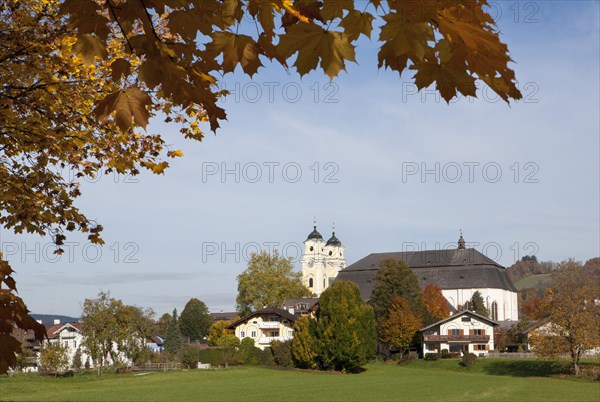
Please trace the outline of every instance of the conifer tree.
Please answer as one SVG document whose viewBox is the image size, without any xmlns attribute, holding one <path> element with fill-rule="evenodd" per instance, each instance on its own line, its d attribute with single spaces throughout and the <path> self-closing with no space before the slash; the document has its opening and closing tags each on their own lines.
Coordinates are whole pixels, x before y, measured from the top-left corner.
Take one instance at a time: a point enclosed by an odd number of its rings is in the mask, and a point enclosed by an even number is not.
<svg viewBox="0 0 600 402">
<path fill-rule="evenodd" d="M 376 353 L 376 339 L 375 320 L 373 309 L 364 302 L 360 295 L 358 287 L 350 281 L 337 280 L 321 296 L 317 313 L 316 338 L 320 363 L 323 369 L 331 369 L 345 371 L 355 371 L 368 361 Z"/>
<path fill-rule="evenodd" d="M 168 327 L 167 328 L 164 346 L 164 351 L 174 354 L 178 352 L 182 345 L 181 340 L 181 334 L 179 325 L 179 321 L 177 315 L 177 310 L 174 308 L 172 317 Z"/>
<path fill-rule="evenodd" d="M 488 317 L 490 315 L 489 311 L 485 305 L 484 299 L 479 291 L 475 291 L 469 303 L 469 309 L 474 312 L 483 316 Z"/>
<path fill-rule="evenodd" d="M 292 340 L 292 357 L 295 366 L 301 368 L 317 368 L 317 356 L 315 335 L 316 323 L 310 316 L 301 316 L 296 322 L 294 326 L 294 336 Z"/>
</svg>

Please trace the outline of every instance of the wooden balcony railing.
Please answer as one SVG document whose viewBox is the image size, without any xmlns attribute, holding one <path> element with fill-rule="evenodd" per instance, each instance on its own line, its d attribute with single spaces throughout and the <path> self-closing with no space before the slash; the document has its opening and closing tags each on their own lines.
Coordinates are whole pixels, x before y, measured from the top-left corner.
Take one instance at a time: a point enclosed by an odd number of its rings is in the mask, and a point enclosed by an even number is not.
<svg viewBox="0 0 600 402">
<path fill-rule="evenodd" d="M 424 341 L 427 342 L 485 342 L 485 343 L 489 342 L 490 336 L 488 335 L 424 335 Z"/>
</svg>

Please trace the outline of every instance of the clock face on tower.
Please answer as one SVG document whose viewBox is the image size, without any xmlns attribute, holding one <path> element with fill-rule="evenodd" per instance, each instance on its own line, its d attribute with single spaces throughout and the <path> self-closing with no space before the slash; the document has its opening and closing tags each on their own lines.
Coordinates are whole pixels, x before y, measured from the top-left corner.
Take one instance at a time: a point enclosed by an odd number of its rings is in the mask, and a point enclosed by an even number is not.
<svg viewBox="0 0 600 402">
<path fill-rule="evenodd" d="M 314 259 L 313 261 L 312 259 L 308 261 L 308 267 L 311 268 L 314 266 Z"/>
</svg>

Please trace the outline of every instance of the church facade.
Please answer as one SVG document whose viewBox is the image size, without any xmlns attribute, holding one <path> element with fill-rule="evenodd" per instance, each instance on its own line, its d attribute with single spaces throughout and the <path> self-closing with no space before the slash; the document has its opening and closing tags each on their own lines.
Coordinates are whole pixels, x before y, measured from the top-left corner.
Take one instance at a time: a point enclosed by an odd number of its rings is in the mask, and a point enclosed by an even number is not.
<svg viewBox="0 0 600 402">
<path fill-rule="evenodd" d="M 475 249 L 465 247 L 465 242 L 461 234 L 457 249 L 432 250 L 403 252 L 373 253 L 346 267 L 344 252 L 344 248 L 333 232 L 332 237 L 326 242 L 317 230 L 316 225 L 304 243 L 305 249 L 301 262 L 303 283 L 317 298 L 337 278 L 354 282 L 359 288 L 363 299 L 369 301 L 375 282 L 375 276 L 379 268 L 379 262 L 390 257 L 405 262 L 416 274 L 422 289 L 431 284 L 439 287 L 454 313 L 464 309 L 476 291 L 480 292 L 490 313 L 490 318 L 495 321 L 518 321 L 518 301 L 517 292 L 507 275 L 505 268 Z"/>
<path fill-rule="evenodd" d="M 303 283 L 317 298 L 335 280 L 339 272 L 346 268 L 344 248 L 341 242 L 335 235 L 335 228 L 333 228 L 332 235 L 326 242 L 317 230 L 315 220 L 313 230 L 308 236 L 304 244 L 304 253 L 301 261 L 302 277 Z"/>
</svg>

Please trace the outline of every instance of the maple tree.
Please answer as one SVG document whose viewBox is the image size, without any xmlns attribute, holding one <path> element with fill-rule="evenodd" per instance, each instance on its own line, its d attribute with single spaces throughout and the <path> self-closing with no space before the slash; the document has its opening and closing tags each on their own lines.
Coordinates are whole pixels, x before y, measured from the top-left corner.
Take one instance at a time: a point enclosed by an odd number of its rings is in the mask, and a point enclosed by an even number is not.
<svg viewBox="0 0 600 402">
<path fill-rule="evenodd" d="M 423 289 L 422 297 L 427 311 L 430 319 L 433 322 L 440 320 L 449 316 L 450 312 L 448 302 L 443 295 L 440 288 L 435 285 L 430 284 Z"/>
<path fill-rule="evenodd" d="M 387 317 L 380 325 L 379 331 L 379 335 L 383 343 L 390 348 L 398 349 L 404 352 L 408 349 L 418 331 L 423 325 L 423 318 L 413 311 L 408 301 L 402 297 L 395 295 L 392 298 Z"/>
<path fill-rule="evenodd" d="M 187 139 L 202 140 L 204 134 L 200 127 L 205 120 L 214 132 L 227 114 L 216 102 L 227 93 L 219 89 L 219 77 L 240 68 L 252 77 L 267 59 L 288 68 L 288 61 L 301 76 L 319 67 L 331 80 L 356 59 L 355 44 L 360 36 L 370 38 L 375 26 L 380 28 L 378 67 L 399 72 L 415 72 L 412 78 L 420 89 L 434 85 L 447 102 L 459 94 L 475 96 L 477 78 L 493 89 L 504 100 L 521 99 L 507 46 L 501 41 L 485 0 L 371 0 L 367 1 L 339 0 L 5 0 L 0 6 L 0 69 L 3 75 L 0 90 L 0 224 L 19 233 L 28 232 L 51 236 L 61 254 L 66 232 L 77 230 L 87 233 L 89 241 L 102 244 L 101 225 L 91 220 L 73 204 L 80 195 L 81 179 L 111 172 L 136 176 L 143 168 L 160 175 L 169 165 L 166 158 L 183 156 L 182 151 L 168 148 L 161 135 L 144 132 L 151 117 L 159 115 L 167 121 L 181 123 L 180 131 Z M 13 326 L 34 326 L 23 322 L 24 308 L 8 307 L 5 323 L 9 330 L 0 327 L 0 336 L 10 336 Z M 14 363 L 15 341 L 0 349 L 0 373 Z M 2 264 L 2 276 L 10 277 L 8 264 Z M 16 289 L 8 287 L 14 301 Z"/>
</svg>

